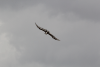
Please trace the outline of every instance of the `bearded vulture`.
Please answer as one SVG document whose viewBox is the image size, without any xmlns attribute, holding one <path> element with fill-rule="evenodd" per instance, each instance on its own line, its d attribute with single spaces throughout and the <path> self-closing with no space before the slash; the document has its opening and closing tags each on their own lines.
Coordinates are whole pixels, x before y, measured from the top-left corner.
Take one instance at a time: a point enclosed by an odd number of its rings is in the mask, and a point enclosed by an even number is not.
<svg viewBox="0 0 100 67">
<path fill-rule="evenodd" d="M 54 39 L 60 41 L 59 39 L 58 39 L 47 30 L 43 28 L 39 27 L 35 22 L 35 24 L 37 27 L 38 28 L 43 31 L 44 31 L 46 35 L 48 34 L 49 35 Z"/>
</svg>

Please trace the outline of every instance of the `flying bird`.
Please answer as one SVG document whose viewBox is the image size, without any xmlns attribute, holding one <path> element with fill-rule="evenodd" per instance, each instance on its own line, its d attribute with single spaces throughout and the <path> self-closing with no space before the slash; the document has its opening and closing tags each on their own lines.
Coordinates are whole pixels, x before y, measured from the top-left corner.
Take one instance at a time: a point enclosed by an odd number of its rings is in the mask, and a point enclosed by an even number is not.
<svg viewBox="0 0 100 67">
<path fill-rule="evenodd" d="M 44 31 L 46 35 L 48 34 L 49 35 L 54 39 L 60 41 L 59 39 L 58 39 L 53 35 L 46 29 L 39 27 L 35 22 L 35 24 L 37 27 L 38 28 L 43 31 Z"/>
</svg>

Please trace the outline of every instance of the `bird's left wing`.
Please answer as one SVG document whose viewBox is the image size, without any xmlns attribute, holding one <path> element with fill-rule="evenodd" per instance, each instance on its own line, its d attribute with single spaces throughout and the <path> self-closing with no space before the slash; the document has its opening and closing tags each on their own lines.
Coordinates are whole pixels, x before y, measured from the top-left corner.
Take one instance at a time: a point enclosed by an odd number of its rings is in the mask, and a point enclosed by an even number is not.
<svg viewBox="0 0 100 67">
<path fill-rule="evenodd" d="M 41 30 L 45 32 L 46 32 L 46 29 L 40 27 L 35 23 L 36 26 Z"/>
</svg>

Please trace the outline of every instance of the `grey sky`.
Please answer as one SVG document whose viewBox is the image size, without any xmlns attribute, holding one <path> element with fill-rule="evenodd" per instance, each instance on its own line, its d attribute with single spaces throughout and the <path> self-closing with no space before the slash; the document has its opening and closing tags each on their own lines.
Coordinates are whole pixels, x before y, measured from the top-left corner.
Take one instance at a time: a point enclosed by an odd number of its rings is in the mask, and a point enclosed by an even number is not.
<svg viewBox="0 0 100 67">
<path fill-rule="evenodd" d="M 17 0 L 0 0 L 0 47 L 0 66 L 3 67 L 100 67 L 100 40 L 100 30 L 99 32 L 100 27 L 99 18 L 100 18 L 99 11 L 99 1 L 95 0 L 70 0 L 49 0 L 51 1 L 43 0 Z M 53 39 L 48 35 L 45 35 L 43 31 L 41 31 L 35 26 L 35 22 L 40 26 L 47 29 L 59 39 L 62 41 L 57 41 Z"/>
<path fill-rule="evenodd" d="M 68 12 L 72 12 L 76 14 L 82 18 L 82 19 L 93 20 L 98 21 L 100 17 L 99 11 L 100 13 L 100 7 L 98 6 L 100 6 L 99 2 L 100 2 L 99 0 L 0 0 L 0 4 L 1 6 L 0 7 L 7 8 L 8 7 L 13 9 L 16 10 L 25 8 L 36 5 L 41 3 L 45 5 L 46 6 L 48 6 L 46 8 L 55 10 L 57 12 L 61 12 L 65 13 Z"/>
</svg>

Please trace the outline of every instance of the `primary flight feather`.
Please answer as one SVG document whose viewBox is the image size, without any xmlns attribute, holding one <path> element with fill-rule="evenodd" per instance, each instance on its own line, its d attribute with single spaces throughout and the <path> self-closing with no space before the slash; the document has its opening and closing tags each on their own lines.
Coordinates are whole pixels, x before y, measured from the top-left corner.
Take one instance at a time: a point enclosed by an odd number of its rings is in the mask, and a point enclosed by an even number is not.
<svg viewBox="0 0 100 67">
<path fill-rule="evenodd" d="M 43 28 L 39 27 L 35 22 L 35 24 L 37 27 L 38 28 L 43 31 L 44 31 L 46 35 L 48 34 L 49 35 L 54 39 L 60 41 L 59 39 L 58 39 L 47 30 Z"/>
</svg>

